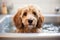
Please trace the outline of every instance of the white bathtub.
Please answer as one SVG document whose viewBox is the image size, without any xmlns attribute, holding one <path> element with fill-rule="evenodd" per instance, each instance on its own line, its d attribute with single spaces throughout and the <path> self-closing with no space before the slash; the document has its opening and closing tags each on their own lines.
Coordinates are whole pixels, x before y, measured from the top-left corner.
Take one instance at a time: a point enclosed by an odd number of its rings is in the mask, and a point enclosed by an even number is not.
<svg viewBox="0 0 60 40">
<path fill-rule="evenodd" d="M 55 32 L 51 33 L 13 33 L 7 32 L 9 33 L 2 32 L 4 33 L 0 33 L 0 40 L 59 40 L 60 38 L 60 32 L 58 33 L 53 33 Z M 44 15 L 45 17 L 44 23 L 55 23 L 60 25 L 60 15 L 52 15 L 46 14 L 48 15 Z M 2 23 L 6 17 L 11 17 L 11 15 L 7 15 L 9 16 L 6 16 L 0 20 L 0 23 Z M 9 22 L 8 20 L 7 22 Z M 1 26 L 0 25 L 0 27 L 1 27 Z"/>
</svg>

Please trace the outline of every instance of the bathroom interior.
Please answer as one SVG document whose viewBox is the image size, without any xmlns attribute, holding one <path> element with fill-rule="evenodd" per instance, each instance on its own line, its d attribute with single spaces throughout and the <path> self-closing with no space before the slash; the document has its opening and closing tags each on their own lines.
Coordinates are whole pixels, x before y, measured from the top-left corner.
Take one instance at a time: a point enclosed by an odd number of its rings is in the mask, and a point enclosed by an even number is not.
<svg viewBox="0 0 60 40">
<path fill-rule="evenodd" d="M 60 38 L 60 0 L 0 0 L 0 39 L 3 40 L 59 40 Z M 15 27 L 12 20 L 14 15 L 16 12 L 20 7 L 24 7 L 26 5 L 31 5 L 29 4 L 35 5 L 39 7 L 41 12 L 44 16 L 44 23 L 42 25 L 42 29 L 41 33 L 16 33 L 14 32 L 16 28 Z"/>
</svg>

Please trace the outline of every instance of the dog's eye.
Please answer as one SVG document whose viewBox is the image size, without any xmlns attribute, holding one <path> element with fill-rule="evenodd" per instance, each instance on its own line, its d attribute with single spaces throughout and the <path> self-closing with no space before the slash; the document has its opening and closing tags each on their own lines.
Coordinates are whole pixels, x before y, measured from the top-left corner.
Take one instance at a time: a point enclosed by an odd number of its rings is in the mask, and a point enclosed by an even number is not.
<svg viewBox="0 0 60 40">
<path fill-rule="evenodd" d="M 24 12 L 23 16 L 26 16 L 27 14 L 27 12 Z"/>
<path fill-rule="evenodd" d="M 36 12 L 33 12 L 34 15 L 36 15 Z"/>
</svg>

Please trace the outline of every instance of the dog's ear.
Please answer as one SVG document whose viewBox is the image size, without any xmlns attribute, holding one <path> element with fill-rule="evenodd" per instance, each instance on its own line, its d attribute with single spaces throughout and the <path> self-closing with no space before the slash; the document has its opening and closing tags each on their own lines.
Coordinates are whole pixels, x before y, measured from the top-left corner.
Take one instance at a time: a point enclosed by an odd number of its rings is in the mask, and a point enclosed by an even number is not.
<svg viewBox="0 0 60 40">
<path fill-rule="evenodd" d="M 22 20 L 20 16 L 21 16 L 21 10 L 18 10 L 18 11 L 15 15 L 13 19 L 14 23 L 16 27 L 17 29 L 18 27 L 18 29 L 22 27 Z"/>
<path fill-rule="evenodd" d="M 39 18 L 36 26 L 37 28 L 41 28 L 44 21 L 44 16 L 40 14 L 42 13 L 39 13 Z"/>
</svg>

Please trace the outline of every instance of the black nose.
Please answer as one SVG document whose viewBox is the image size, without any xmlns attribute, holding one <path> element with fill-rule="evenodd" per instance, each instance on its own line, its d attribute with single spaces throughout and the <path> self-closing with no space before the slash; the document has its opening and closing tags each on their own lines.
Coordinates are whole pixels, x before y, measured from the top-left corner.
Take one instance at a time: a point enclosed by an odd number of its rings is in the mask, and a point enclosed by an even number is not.
<svg viewBox="0 0 60 40">
<path fill-rule="evenodd" d="M 34 21 L 30 19 L 28 20 L 29 24 L 30 24 Z"/>
</svg>

